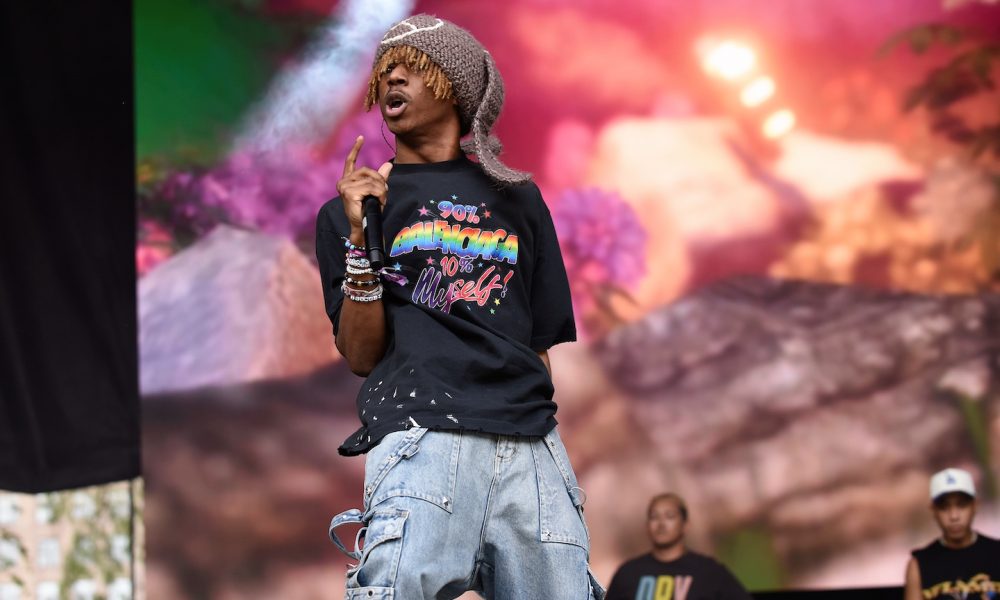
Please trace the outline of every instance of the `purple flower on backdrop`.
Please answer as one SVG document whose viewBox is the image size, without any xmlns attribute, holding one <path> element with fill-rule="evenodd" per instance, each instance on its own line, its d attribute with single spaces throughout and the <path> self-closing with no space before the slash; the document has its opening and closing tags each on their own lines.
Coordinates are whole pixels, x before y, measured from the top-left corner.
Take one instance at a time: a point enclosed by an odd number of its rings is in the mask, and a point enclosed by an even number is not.
<svg viewBox="0 0 1000 600">
<path fill-rule="evenodd" d="M 647 234 L 634 210 L 617 193 L 594 188 L 566 189 L 553 204 L 552 213 L 569 279 L 575 306 L 581 313 L 589 312 L 610 292 L 627 292 L 645 275 L 645 247 Z"/>
<path fill-rule="evenodd" d="M 137 186 L 138 235 L 140 246 L 150 234 L 157 239 L 157 245 L 167 243 L 174 251 L 194 242 L 221 222 L 229 222 L 228 215 L 219 208 L 205 206 L 200 196 L 199 184 L 202 171 L 197 169 L 170 171 L 160 165 L 145 161 L 139 167 L 139 180 Z"/>
<path fill-rule="evenodd" d="M 277 152 L 236 152 L 219 165 L 204 174 L 197 184 L 203 206 L 220 208 L 232 223 L 293 238 L 308 230 L 320 205 L 336 194 L 336 183 L 340 176 L 340 168 L 332 161 L 323 161 L 312 150 L 302 147 L 286 147 Z"/>
<path fill-rule="evenodd" d="M 381 119 L 378 113 L 359 115 L 343 125 L 333 144 L 333 152 L 326 157 L 307 147 L 286 146 L 279 151 L 258 152 L 252 151 L 236 151 L 221 164 L 202 175 L 197 185 L 203 206 L 221 209 L 232 223 L 279 235 L 295 238 L 311 231 L 319 207 L 337 194 L 335 185 L 342 176 L 344 161 L 357 136 L 362 135 L 366 138 L 356 164 L 376 168 L 393 155 L 386 145 L 379 130 Z"/>
<path fill-rule="evenodd" d="M 188 166 L 182 170 L 168 170 L 151 163 L 142 165 L 137 188 L 139 214 L 141 218 L 140 238 L 152 223 L 168 235 L 171 247 L 176 250 L 194 243 L 220 223 L 229 223 L 295 239 L 307 238 L 312 234 L 317 212 L 321 205 L 336 195 L 336 184 L 342 175 L 344 161 L 359 134 L 366 138 L 355 164 L 376 168 L 394 155 L 391 133 L 381 131 L 381 115 L 375 112 L 357 114 L 344 121 L 324 151 L 307 146 L 288 146 L 272 151 L 237 150 L 220 163 L 211 167 Z"/>
</svg>

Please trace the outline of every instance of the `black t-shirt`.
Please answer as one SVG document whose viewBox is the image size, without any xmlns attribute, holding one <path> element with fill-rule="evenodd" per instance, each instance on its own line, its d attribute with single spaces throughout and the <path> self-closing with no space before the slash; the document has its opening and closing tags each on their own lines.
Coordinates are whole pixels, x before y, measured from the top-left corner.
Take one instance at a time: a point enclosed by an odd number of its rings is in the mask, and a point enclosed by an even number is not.
<svg viewBox="0 0 1000 600">
<path fill-rule="evenodd" d="M 992 592 L 1000 595 L 1000 541 L 978 534 L 976 541 L 968 547 L 957 549 L 945 547 L 938 539 L 923 548 L 912 551 L 913 557 L 917 560 L 924 598 L 930 600 L 940 597 L 994 597 L 985 593 Z"/>
<path fill-rule="evenodd" d="M 537 352 L 576 338 L 568 281 L 551 217 L 537 187 L 532 183 L 501 189 L 492 183 L 477 164 L 464 157 L 440 163 L 395 165 L 389 177 L 389 194 L 382 218 L 390 277 L 383 277 L 387 335 L 387 352 L 365 381 L 356 400 L 361 426 L 338 450 L 347 456 L 366 452 L 388 433 L 416 426 L 438 429 L 464 429 L 511 435 L 543 435 L 555 426 L 552 382 Z M 343 299 L 341 287 L 345 274 L 345 239 L 351 231 L 339 197 L 323 205 L 317 220 L 317 255 L 327 310 L 336 336 Z"/>
<path fill-rule="evenodd" d="M 726 567 L 709 557 L 688 551 L 679 558 L 668 562 L 661 562 L 648 553 L 628 561 L 619 568 L 613 577 L 605 600 L 707 600 L 748 599 L 752 598 Z"/>
</svg>

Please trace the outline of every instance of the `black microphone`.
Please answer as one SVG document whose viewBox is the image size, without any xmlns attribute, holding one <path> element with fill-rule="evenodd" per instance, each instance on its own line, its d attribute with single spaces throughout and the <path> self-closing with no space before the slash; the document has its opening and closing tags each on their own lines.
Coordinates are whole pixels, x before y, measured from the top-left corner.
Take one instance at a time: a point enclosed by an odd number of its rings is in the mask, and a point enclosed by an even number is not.
<svg viewBox="0 0 1000 600">
<path fill-rule="evenodd" d="M 372 195 L 367 195 L 362 199 L 363 216 L 362 223 L 364 232 L 367 255 L 372 269 L 378 272 L 383 268 L 385 260 L 384 241 L 383 236 L 381 210 L 379 199 Z"/>
</svg>

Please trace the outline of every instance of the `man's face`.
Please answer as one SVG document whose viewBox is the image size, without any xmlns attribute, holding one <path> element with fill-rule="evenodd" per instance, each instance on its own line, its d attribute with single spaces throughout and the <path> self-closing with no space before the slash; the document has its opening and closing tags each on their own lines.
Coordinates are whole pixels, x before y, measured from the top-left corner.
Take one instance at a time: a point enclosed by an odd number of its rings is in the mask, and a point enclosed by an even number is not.
<svg viewBox="0 0 1000 600">
<path fill-rule="evenodd" d="M 391 64 L 380 76 L 378 88 L 378 103 L 382 116 L 391 132 L 398 136 L 415 135 L 433 137 L 445 131 L 447 126 L 453 122 L 457 130 L 458 116 L 455 99 L 436 99 L 432 90 L 427 86 L 421 73 L 410 69 L 403 63 Z"/>
<path fill-rule="evenodd" d="M 971 534 L 972 523 L 975 515 L 976 505 L 975 499 L 961 492 L 952 492 L 939 498 L 932 503 L 931 509 L 946 541 L 963 541 Z"/>
<path fill-rule="evenodd" d="M 647 523 L 648 533 L 654 548 L 664 548 L 672 546 L 683 540 L 686 523 L 677 505 L 673 500 L 667 498 L 656 501 L 650 508 Z"/>
</svg>

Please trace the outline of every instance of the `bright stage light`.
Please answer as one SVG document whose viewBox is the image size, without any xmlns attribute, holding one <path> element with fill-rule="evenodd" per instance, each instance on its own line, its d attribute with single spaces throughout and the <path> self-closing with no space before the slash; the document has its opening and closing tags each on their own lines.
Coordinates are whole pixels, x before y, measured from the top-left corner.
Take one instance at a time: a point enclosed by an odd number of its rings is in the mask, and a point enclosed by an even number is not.
<svg viewBox="0 0 1000 600">
<path fill-rule="evenodd" d="M 788 109 L 781 109 L 768 116 L 762 127 L 762 132 L 764 136 L 770 139 L 776 139 L 788 133 L 794 128 L 796 121 L 795 113 Z"/>
<path fill-rule="evenodd" d="M 765 76 L 761 76 L 756 78 L 745 86 L 740 93 L 740 99 L 744 106 L 750 108 L 758 106 L 773 96 L 776 88 L 774 81 L 769 77 Z"/>
<path fill-rule="evenodd" d="M 737 41 L 728 40 L 715 45 L 702 55 L 702 67 L 709 73 L 730 80 L 736 80 L 746 76 L 752 71 L 756 63 L 756 53 L 748 46 Z"/>
</svg>

